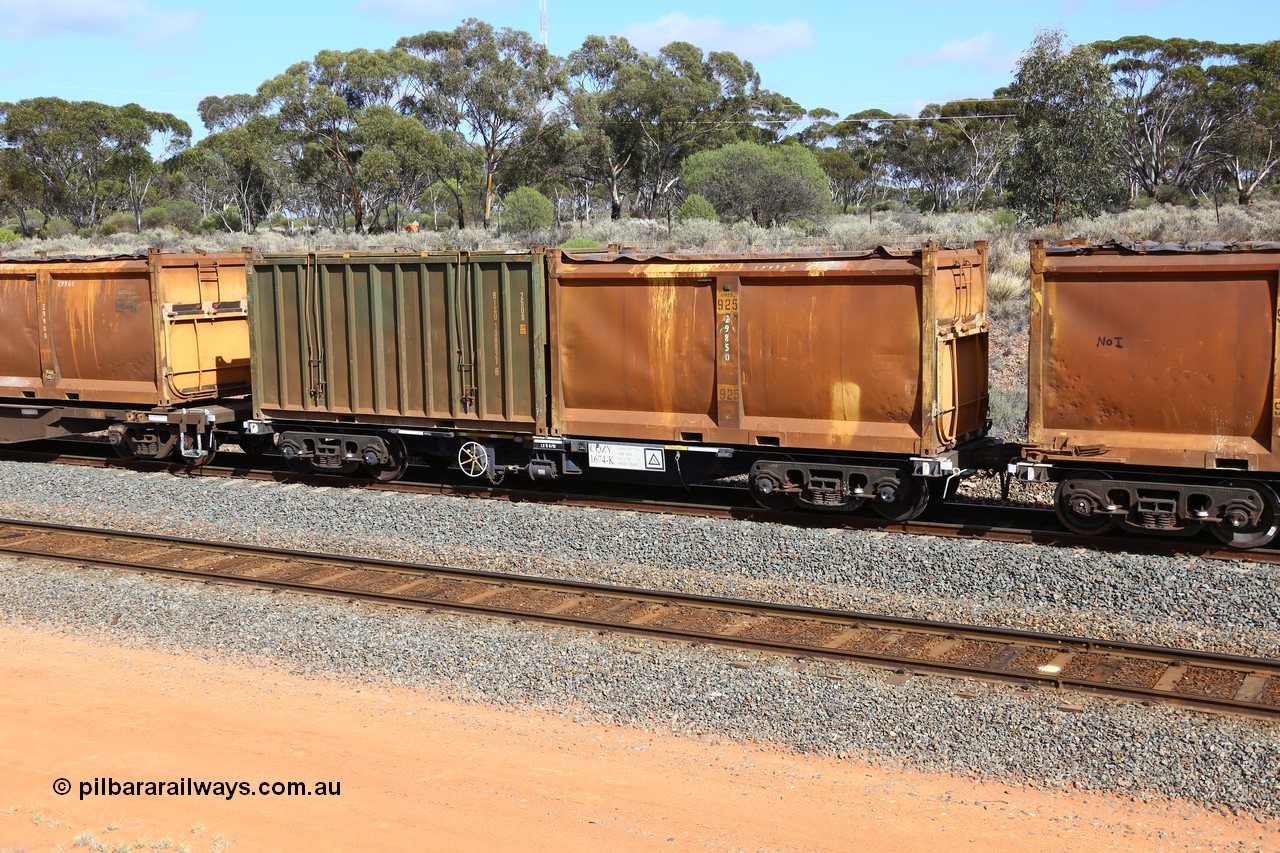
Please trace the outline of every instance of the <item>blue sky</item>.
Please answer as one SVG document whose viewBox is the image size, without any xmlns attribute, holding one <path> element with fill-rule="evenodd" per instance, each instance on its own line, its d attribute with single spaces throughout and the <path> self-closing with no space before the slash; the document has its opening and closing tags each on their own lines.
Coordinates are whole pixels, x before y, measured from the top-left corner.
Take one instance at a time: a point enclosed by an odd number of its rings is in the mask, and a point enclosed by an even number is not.
<svg viewBox="0 0 1280 853">
<path fill-rule="evenodd" d="M 817 2 L 813 0 L 620 3 L 548 0 L 549 47 L 563 57 L 591 34 L 621 34 L 652 53 L 671 40 L 687 40 L 707 50 L 732 50 L 755 65 L 766 88 L 789 96 L 807 108 L 825 107 L 842 115 L 872 107 L 914 114 L 926 103 L 964 97 L 983 97 L 1011 80 L 1013 65 L 1039 29 L 1059 26 L 1077 43 L 1128 35 L 1175 36 L 1230 42 L 1257 42 L 1280 38 L 1280 27 L 1271 2 L 1243 0 L 1209 8 L 1193 0 L 1067 0 L 1021 4 L 969 0 L 860 3 Z M 265 80 L 323 49 L 388 48 L 401 36 L 454 27 L 468 16 L 539 34 L 538 0 L 299 0 L 287 4 L 274 2 L 161 0 L 0 0 L 0 102 L 45 95 L 118 104 L 136 102 L 147 108 L 175 113 L 203 135 L 195 108 L 201 97 L 253 91 Z"/>
</svg>

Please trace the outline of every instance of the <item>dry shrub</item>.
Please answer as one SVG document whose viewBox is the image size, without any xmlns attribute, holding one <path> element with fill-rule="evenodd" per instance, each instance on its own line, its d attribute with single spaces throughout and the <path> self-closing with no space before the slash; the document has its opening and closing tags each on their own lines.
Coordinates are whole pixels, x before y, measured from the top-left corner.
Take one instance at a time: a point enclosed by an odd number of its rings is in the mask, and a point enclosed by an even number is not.
<svg viewBox="0 0 1280 853">
<path fill-rule="evenodd" d="M 1215 209 L 1211 207 L 1185 207 L 1159 204 L 1103 215 L 1090 220 L 1077 220 L 1067 223 L 1062 230 L 1069 234 L 1082 236 L 1094 242 L 1113 240 L 1170 242 L 1174 243 L 1268 241 L 1280 240 L 1280 203 L 1273 201 L 1261 201 L 1247 207 L 1232 204 Z"/>
<path fill-rule="evenodd" d="M 994 270 L 988 272 L 987 290 L 989 301 L 994 304 L 1002 304 L 1017 299 L 1025 299 L 1029 291 L 1029 279 L 1025 277 L 1004 269 Z"/>
</svg>

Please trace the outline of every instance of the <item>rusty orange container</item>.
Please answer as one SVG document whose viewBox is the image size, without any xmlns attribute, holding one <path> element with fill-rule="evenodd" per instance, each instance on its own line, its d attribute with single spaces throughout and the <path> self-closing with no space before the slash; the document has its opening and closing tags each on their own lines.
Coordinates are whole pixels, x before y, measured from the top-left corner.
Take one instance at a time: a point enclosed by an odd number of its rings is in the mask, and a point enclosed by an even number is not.
<svg viewBox="0 0 1280 853">
<path fill-rule="evenodd" d="M 1032 262 L 1028 437 L 1039 458 L 1097 458 L 1098 462 L 1200 469 L 1280 471 L 1276 417 L 1280 410 L 1277 278 L 1280 273 L 1280 245 L 1196 247 L 1168 246 L 1076 245 L 1048 246 L 1039 240 L 1031 245 Z"/>
<path fill-rule="evenodd" d="M 85 403 L 167 407 L 247 393 L 250 378 L 244 254 L 170 254 L 154 250 L 146 254 L 100 258 L 0 258 L 0 397 L 12 401 L 81 401 Z"/>
<path fill-rule="evenodd" d="M 552 253 L 549 258 L 552 425 L 555 433 L 671 443 L 691 442 L 849 452 L 936 454 L 985 432 L 987 416 L 986 243 L 971 249 L 944 249 L 932 243 L 918 249 L 795 255 L 665 255 Z"/>
</svg>

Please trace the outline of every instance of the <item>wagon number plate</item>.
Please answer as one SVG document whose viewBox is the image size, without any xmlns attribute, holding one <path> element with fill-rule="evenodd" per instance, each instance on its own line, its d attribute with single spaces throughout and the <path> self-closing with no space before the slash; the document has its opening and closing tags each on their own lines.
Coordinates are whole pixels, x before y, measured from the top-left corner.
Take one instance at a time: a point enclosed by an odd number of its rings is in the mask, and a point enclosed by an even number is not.
<svg viewBox="0 0 1280 853">
<path fill-rule="evenodd" d="M 594 468 L 607 468 L 629 470 L 662 472 L 666 470 L 664 449 L 660 447 L 598 443 L 593 442 L 588 445 L 589 465 Z"/>
</svg>

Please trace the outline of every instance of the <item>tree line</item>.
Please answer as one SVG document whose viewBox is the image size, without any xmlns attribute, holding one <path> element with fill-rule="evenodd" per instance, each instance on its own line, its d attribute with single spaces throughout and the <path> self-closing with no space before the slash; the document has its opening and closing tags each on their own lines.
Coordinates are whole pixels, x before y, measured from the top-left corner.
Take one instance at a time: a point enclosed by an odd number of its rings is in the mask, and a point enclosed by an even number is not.
<svg viewBox="0 0 1280 853">
<path fill-rule="evenodd" d="M 388 49 L 321 52 L 262 83 L 254 93 L 206 97 L 197 109 L 208 134 L 193 145 L 191 126 L 168 113 L 45 97 L 0 104 L 0 213 L 26 236 L 47 232 L 56 221 L 86 232 L 157 225 L 249 231 L 292 220 L 358 231 L 401 228 L 410 221 L 432 227 L 493 226 L 514 190 L 551 200 L 544 215 L 560 222 L 602 216 L 671 217 L 679 212 L 771 226 L 833 210 L 866 213 L 895 204 L 931 211 L 1013 208 L 1034 223 L 1090 214 L 1137 199 L 1250 201 L 1275 185 L 1280 154 L 1280 42 L 1233 44 L 1136 36 L 1072 47 L 1060 31 L 1041 32 L 1019 61 L 1011 83 L 984 97 L 927 105 L 917 116 L 869 110 L 842 117 L 826 109 L 807 110 L 785 95 L 767 90 L 750 61 L 677 41 L 650 55 L 619 37 L 592 36 L 566 57 L 553 56 L 527 33 L 471 19 L 454 29 L 405 37 Z M 547 223 L 520 217 L 523 228 Z"/>
</svg>

